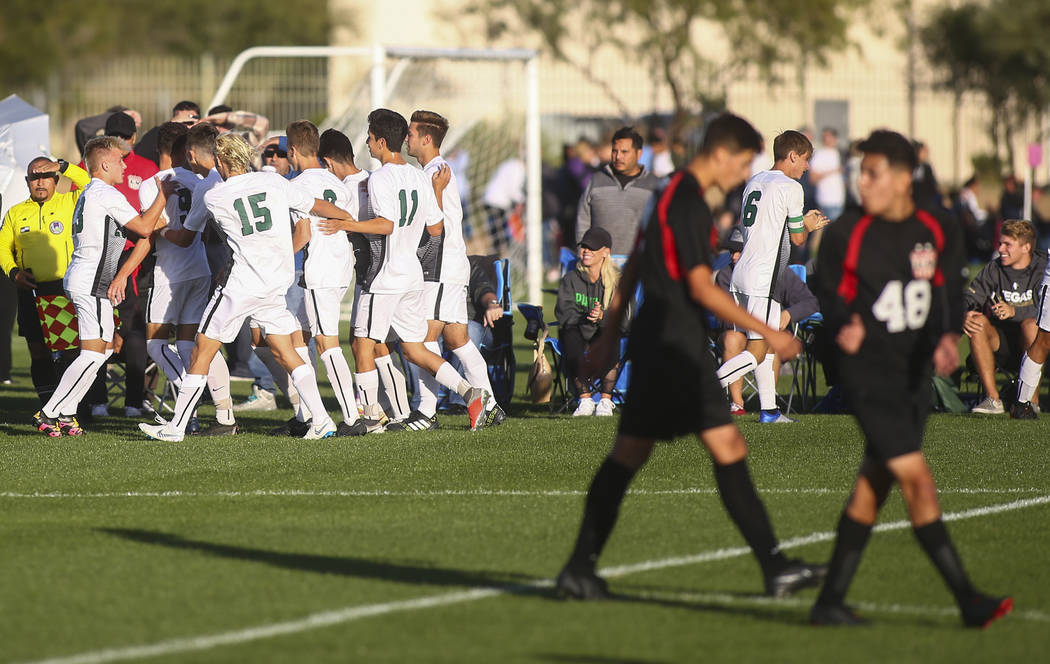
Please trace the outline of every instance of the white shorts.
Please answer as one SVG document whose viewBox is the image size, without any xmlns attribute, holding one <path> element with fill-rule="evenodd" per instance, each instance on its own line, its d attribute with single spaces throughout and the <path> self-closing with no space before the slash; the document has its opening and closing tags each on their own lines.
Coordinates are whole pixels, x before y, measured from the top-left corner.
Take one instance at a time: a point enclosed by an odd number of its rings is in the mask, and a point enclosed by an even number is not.
<svg viewBox="0 0 1050 664">
<path fill-rule="evenodd" d="M 422 290 L 416 290 L 403 293 L 380 294 L 362 293 L 355 305 L 357 309 L 354 322 L 354 333 L 356 337 L 369 338 L 380 343 L 386 342 L 391 332 L 403 342 L 424 342 L 428 330 Z"/>
<path fill-rule="evenodd" d="M 310 323 L 305 302 L 305 290 L 296 283 L 289 287 L 288 291 L 284 294 L 285 306 L 288 310 L 298 322 L 298 330 L 306 332 L 310 332 Z M 254 328 L 261 328 L 262 326 L 254 321 L 250 320 L 249 327 Z"/>
<path fill-rule="evenodd" d="M 1050 302 L 1047 297 L 1050 297 L 1050 282 L 1044 281 L 1039 288 L 1038 313 L 1037 323 L 1039 328 L 1050 333 Z"/>
<path fill-rule="evenodd" d="M 781 310 L 781 304 L 772 298 L 759 296 L 755 296 L 734 292 L 733 295 L 740 306 L 748 311 L 750 315 L 764 322 L 774 330 L 780 330 Z M 748 340 L 763 338 L 761 334 L 748 330 L 737 330 L 746 333 Z"/>
<path fill-rule="evenodd" d="M 340 307 L 348 287 L 327 287 L 315 289 L 305 289 L 304 300 L 304 307 L 308 319 L 311 335 L 339 336 Z"/>
<path fill-rule="evenodd" d="M 248 294 L 228 292 L 225 287 L 218 287 L 206 307 L 198 332 L 210 338 L 226 343 L 234 341 L 238 335 L 245 320 L 249 320 L 250 326 L 260 328 L 266 334 L 289 335 L 300 329 L 299 323 L 288 309 L 284 298 L 272 295 L 261 297 Z"/>
<path fill-rule="evenodd" d="M 79 337 L 81 341 L 100 339 L 106 342 L 112 342 L 114 337 L 114 316 L 112 304 L 107 298 L 99 298 L 88 294 L 68 292 L 68 299 L 74 304 L 77 320 Z"/>
<path fill-rule="evenodd" d="M 423 292 L 424 307 L 426 312 L 427 319 L 448 323 L 467 324 L 467 286 L 441 283 L 437 282 L 425 282 Z"/>
<path fill-rule="evenodd" d="M 147 322 L 154 324 L 197 324 L 201 321 L 204 309 L 208 302 L 211 277 L 199 277 L 199 278 L 168 284 L 155 284 L 150 290 L 147 301 Z"/>
</svg>

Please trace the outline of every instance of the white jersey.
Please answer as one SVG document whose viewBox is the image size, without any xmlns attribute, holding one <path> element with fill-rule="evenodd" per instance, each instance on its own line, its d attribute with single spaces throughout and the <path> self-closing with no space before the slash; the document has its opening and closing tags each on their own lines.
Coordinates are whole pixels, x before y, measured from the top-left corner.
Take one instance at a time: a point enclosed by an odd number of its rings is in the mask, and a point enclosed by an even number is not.
<svg viewBox="0 0 1050 664">
<path fill-rule="evenodd" d="M 420 170 L 407 164 L 395 164 L 387 163 L 369 176 L 368 185 L 370 204 L 376 215 L 393 222 L 392 234 L 385 236 L 378 272 L 369 286 L 369 292 L 378 294 L 387 293 L 403 293 L 423 289 L 423 272 L 416 252 L 426 227 L 442 222 L 443 216 L 435 198 L 431 178 Z"/>
<path fill-rule="evenodd" d="M 314 198 L 277 173 L 254 172 L 235 176 L 215 186 L 204 195 L 204 203 L 225 236 L 232 253 L 232 264 L 226 275 L 224 284 L 228 292 L 282 297 L 294 281 L 295 273 L 292 238 L 291 210 L 307 215 L 314 204 Z M 201 230 L 190 225 L 188 219 L 186 228 Z"/>
<path fill-rule="evenodd" d="M 343 182 L 350 194 L 350 206 L 348 210 L 356 220 L 366 219 L 370 218 L 368 203 L 368 198 L 367 181 L 371 172 L 362 169 L 355 173 L 344 178 Z"/>
<path fill-rule="evenodd" d="M 469 285 L 470 269 L 462 228 L 463 212 L 456 175 L 452 172 L 451 179 L 442 193 L 443 231 L 437 244 L 439 251 L 435 257 L 422 256 L 421 261 L 424 271 L 424 280 L 438 282 L 454 285 Z M 442 165 L 449 165 L 441 156 L 437 156 L 423 167 L 424 172 L 431 180 Z"/>
<path fill-rule="evenodd" d="M 189 212 L 182 222 L 183 227 L 194 231 L 201 232 L 212 218 L 204 202 L 204 197 L 210 190 L 223 181 L 216 169 L 211 169 L 207 176 L 199 181 L 193 191 L 192 204 Z"/>
<path fill-rule="evenodd" d="M 69 266 L 64 277 L 64 288 L 67 292 L 86 294 L 100 298 L 107 298 L 107 290 L 118 269 L 118 262 L 125 245 L 126 237 L 124 226 L 139 215 L 120 191 L 99 179 L 92 178 L 77 201 L 74 212 L 72 229 L 74 249 Z"/>
<path fill-rule="evenodd" d="M 155 285 L 162 286 L 210 276 L 205 250 L 199 234 L 195 236 L 190 245 L 186 247 L 175 245 L 164 238 L 162 234 L 157 234 L 155 241 L 156 264 L 153 275 Z M 180 186 L 173 195 L 167 199 L 162 215 L 167 219 L 167 229 L 180 230 L 192 207 L 193 193 L 202 179 L 193 172 L 182 167 L 160 171 L 157 175 L 163 181 L 173 176 Z M 142 181 L 139 191 L 140 203 L 143 210 L 149 209 L 159 192 L 154 178 Z"/>
<path fill-rule="evenodd" d="M 348 287 L 352 280 L 353 270 L 353 254 L 347 234 L 343 232 L 327 235 L 321 231 L 318 224 L 323 217 L 309 216 L 311 227 L 311 237 L 304 250 L 303 284 L 306 289 Z M 348 212 L 353 216 L 355 212 L 348 189 L 339 178 L 324 168 L 311 168 L 305 170 L 291 181 L 312 198 L 325 200 Z"/>
<path fill-rule="evenodd" d="M 803 206 L 804 196 L 801 184 L 777 170 L 767 170 L 756 175 L 748 183 L 743 195 L 741 222 L 744 244 L 740 258 L 733 270 L 731 285 L 733 291 L 753 296 L 772 297 L 775 285 L 786 268 L 790 251 L 789 233 L 803 232 Z"/>
</svg>

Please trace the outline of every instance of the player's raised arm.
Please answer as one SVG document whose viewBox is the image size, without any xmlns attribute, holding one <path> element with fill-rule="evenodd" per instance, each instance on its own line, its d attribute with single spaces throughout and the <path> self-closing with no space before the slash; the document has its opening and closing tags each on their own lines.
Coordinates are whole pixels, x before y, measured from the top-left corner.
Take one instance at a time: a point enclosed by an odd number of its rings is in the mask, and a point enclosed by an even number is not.
<svg viewBox="0 0 1050 664">
<path fill-rule="evenodd" d="M 162 182 L 158 181 L 158 194 L 149 208 L 140 215 L 130 219 L 124 227 L 143 237 L 148 237 L 155 231 L 163 228 L 166 224 L 162 216 L 167 197 L 173 193 L 179 185 L 174 179 L 170 178 Z"/>
</svg>

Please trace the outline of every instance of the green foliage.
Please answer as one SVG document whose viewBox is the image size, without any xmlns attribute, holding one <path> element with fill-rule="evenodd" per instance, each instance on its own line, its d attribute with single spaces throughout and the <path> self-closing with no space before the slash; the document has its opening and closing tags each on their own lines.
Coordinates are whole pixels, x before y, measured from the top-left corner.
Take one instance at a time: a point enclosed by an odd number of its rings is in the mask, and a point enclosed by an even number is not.
<svg viewBox="0 0 1050 664">
<path fill-rule="evenodd" d="M 130 0 L 110 0 L 106 2 L 49 4 L 31 0 L 6 0 L 0 28 L 0 87 L 40 86 L 56 70 L 74 71 L 94 66 L 113 58 L 146 55 L 198 55 L 204 53 L 230 57 L 253 45 L 327 44 L 332 23 L 326 0 L 301 0 L 295 3 L 259 2 L 251 0 L 228 0 L 218 3 L 201 0 L 158 0 L 143 3 Z"/>
</svg>

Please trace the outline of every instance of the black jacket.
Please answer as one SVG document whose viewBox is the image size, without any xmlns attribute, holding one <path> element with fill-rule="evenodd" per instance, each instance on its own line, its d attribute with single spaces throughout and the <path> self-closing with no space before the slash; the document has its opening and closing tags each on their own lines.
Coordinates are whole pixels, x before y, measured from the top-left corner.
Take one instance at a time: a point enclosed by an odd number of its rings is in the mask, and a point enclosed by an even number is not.
<svg viewBox="0 0 1050 664">
<path fill-rule="evenodd" d="M 560 284 L 555 313 L 560 329 L 574 327 L 579 328 L 584 339 L 590 341 L 606 322 L 605 316 L 597 323 L 593 323 L 586 318 L 596 302 L 604 302 L 605 288 L 601 280 L 591 283 L 578 269 L 572 269 L 564 275 Z M 634 305 L 629 301 L 620 332 L 626 335 Z"/>
<path fill-rule="evenodd" d="M 1040 253 L 1034 253 L 1029 266 L 1022 270 L 1002 266 L 998 259 L 991 261 L 980 271 L 971 283 L 965 294 L 965 303 L 968 310 L 981 311 L 988 315 L 991 307 L 990 298 L 996 292 L 1003 301 L 1015 307 L 1015 314 L 1011 321 L 1016 322 L 1036 317 L 1038 313 L 1038 303 L 1034 299 L 1046 269 L 1047 259 Z M 994 316 L 993 322 L 1000 320 Z"/>
</svg>

